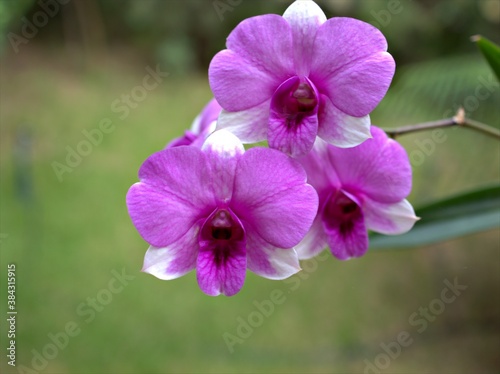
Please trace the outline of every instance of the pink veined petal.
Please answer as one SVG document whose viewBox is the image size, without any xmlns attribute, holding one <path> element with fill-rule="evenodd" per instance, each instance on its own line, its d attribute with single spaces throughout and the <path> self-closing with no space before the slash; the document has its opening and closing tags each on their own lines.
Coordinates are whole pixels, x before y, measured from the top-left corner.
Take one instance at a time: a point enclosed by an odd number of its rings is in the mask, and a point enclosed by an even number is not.
<svg viewBox="0 0 500 374">
<path fill-rule="evenodd" d="M 211 170 L 210 177 L 210 185 L 213 189 L 214 195 L 219 202 L 226 202 L 230 201 L 232 194 L 234 181 L 235 169 L 239 159 L 245 151 L 243 146 L 237 137 L 225 130 L 220 130 L 211 134 L 202 146 L 202 150 L 206 157 Z"/>
<path fill-rule="evenodd" d="M 314 81 L 316 85 L 341 71 L 345 66 L 365 59 L 369 56 L 376 53 L 387 51 L 387 41 L 381 32 L 371 25 L 362 21 L 346 17 L 335 17 L 328 20 L 320 26 L 316 33 L 316 37 L 314 41 L 311 59 L 311 73 L 310 78 Z"/>
<path fill-rule="evenodd" d="M 327 142 L 337 147 L 344 148 L 355 147 L 371 137 L 370 128 L 370 119 L 369 115 L 362 117 L 353 117 L 344 113 L 334 106 L 327 96 L 321 94 L 321 103 L 318 115 L 319 123 L 318 132 L 318 136 Z"/>
<path fill-rule="evenodd" d="M 166 247 L 162 248 L 158 248 L 151 246 L 147 251 L 144 260 L 142 271 L 151 274 L 160 279 L 165 280 L 175 279 L 184 275 L 195 268 L 198 252 L 198 237 L 199 225 L 195 224 L 180 239 Z"/>
<path fill-rule="evenodd" d="M 312 148 L 317 135 L 318 123 L 318 119 L 316 114 L 295 120 L 284 118 L 272 112 L 269 121 L 268 140 L 270 148 L 277 149 L 293 157 L 300 157 L 306 155 Z"/>
<path fill-rule="evenodd" d="M 318 201 L 317 194 L 313 187 L 305 183 L 306 175 L 300 164 L 291 158 L 276 150 L 264 148 L 251 148 L 242 157 L 237 165 L 232 203 L 232 208 L 238 216 L 256 230 L 261 237 L 275 247 L 284 248 L 290 248 L 299 243 L 308 231 L 316 214 Z"/>
<path fill-rule="evenodd" d="M 209 68 L 209 79 L 210 85 L 216 99 L 224 109 L 232 112 L 249 109 L 269 99 L 276 88 L 293 73 L 293 61 L 292 34 L 290 26 L 287 21 L 280 16 L 269 14 L 247 19 L 240 23 L 230 34 L 226 44 L 228 49 L 220 52 L 213 58 Z"/>
<path fill-rule="evenodd" d="M 284 279 L 300 271 L 300 266 L 296 251 L 292 248 L 286 249 L 278 248 L 273 246 L 262 238 L 257 232 L 251 230 L 247 230 L 247 266 L 249 270 L 260 276 L 270 279 L 277 280 Z"/>
<path fill-rule="evenodd" d="M 329 161 L 335 169 L 343 185 L 349 190 L 356 190 L 365 195 L 369 198 L 381 203 L 396 203 L 407 197 L 411 191 L 412 179 L 411 166 L 405 149 L 397 142 L 390 138 L 379 128 L 372 126 L 371 131 L 373 138 L 367 140 L 357 147 L 341 149 L 329 145 L 328 149 Z"/>
<path fill-rule="evenodd" d="M 230 34 L 227 39 L 227 48 L 235 52 L 257 67 L 266 71 L 277 78 L 280 83 L 292 75 L 294 71 L 292 45 L 292 35 L 291 28 L 287 21 L 281 16 L 273 14 L 267 14 L 249 18 L 241 22 Z"/>
<path fill-rule="evenodd" d="M 270 99 L 259 105 L 247 110 L 236 112 L 232 112 L 222 111 L 218 119 L 216 129 L 226 129 L 238 137 L 242 143 L 254 143 L 266 140 L 267 138 L 269 115 L 269 111 L 271 99 Z"/>
<path fill-rule="evenodd" d="M 328 160 L 328 144 L 320 138 L 316 138 L 312 151 L 306 155 L 297 159 L 305 169 L 308 183 L 312 185 L 318 193 L 319 197 L 320 206 L 330 193 L 331 189 L 334 187 L 337 189 L 341 188 L 341 182 L 332 164 Z"/>
<path fill-rule="evenodd" d="M 218 102 L 213 97 L 203 109 L 201 113 L 197 116 L 192 124 L 191 129 L 195 134 L 201 134 L 205 130 L 215 121 L 216 121 L 222 109 Z"/>
<path fill-rule="evenodd" d="M 235 112 L 250 109 L 270 99 L 276 88 L 281 82 L 259 66 L 253 65 L 231 50 L 223 50 L 214 56 L 209 67 L 209 80 L 210 86 L 217 100 L 224 109 L 228 111 Z"/>
<path fill-rule="evenodd" d="M 227 296 L 231 296 L 239 292 L 244 283 L 246 272 L 246 236 L 244 227 L 238 217 L 227 207 L 222 208 L 218 207 L 206 219 L 202 225 L 198 239 L 199 247 L 199 252 L 197 260 L 197 277 L 199 285 L 203 292 L 213 296 L 217 296 L 221 293 Z"/>
<path fill-rule="evenodd" d="M 215 131 L 216 125 L 216 121 L 213 121 L 205 127 L 203 131 L 194 139 L 190 145 L 196 147 L 201 148 L 207 137 Z"/>
<path fill-rule="evenodd" d="M 340 260 L 347 260 L 355 257 L 359 257 L 365 254 L 368 248 L 368 235 L 362 214 L 345 226 L 340 226 L 332 227 L 324 223 L 324 229 L 327 236 L 327 241 L 333 255 Z"/>
<path fill-rule="evenodd" d="M 317 135 L 318 123 L 317 113 L 318 111 L 318 100 L 319 94 L 314 85 L 309 79 L 294 76 L 281 84 L 273 95 L 271 102 L 271 107 L 268 132 L 268 141 L 271 148 L 277 149 L 293 157 L 299 157 L 305 155 L 311 150 Z M 293 96 L 300 92 L 302 98 L 298 99 Z"/>
<path fill-rule="evenodd" d="M 283 16 L 291 26 L 293 37 L 293 45 L 295 68 L 296 74 L 300 76 L 308 76 L 310 68 L 310 56 L 312 55 L 313 45 L 317 29 L 326 21 L 326 16 L 318 5 L 313 1 L 305 0 L 293 2 L 284 13 Z"/>
<path fill-rule="evenodd" d="M 393 77 L 395 69 L 395 64 L 394 60 L 390 54 L 386 52 L 379 52 L 345 66 L 335 74 L 322 81 L 320 91 L 327 95 L 335 106 L 345 113 L 355 117 L 362 117 L 370 113 L 379 103 L 385 95 L 389 87 Z"/>
<path fill-rule="evenodd" d="M 205 293 L 212 296 L 216 296 L 222 293 L 227 296 L 231 296 L 239 292 L 243 286 L 246 274 L 247 261 L 246 258 L 246 245 L 245 241 L 232 242 L 230 246 L 226 248 L 217 247 L 217 243 L 206 241 L 200 241 L 200 249 L 197 260 L 197 279 L 201 290 Z"/>
<path fill-rule="evenodd" d="M 363 208 L 364 212 L 366 225 L 369 230 L 388 235 L 396 235 L 408 232 L 419 219 L 415 214 L 414 210 L 410 203 L 405 199 L 395 204 L 387 204 L 379 203 L 370 199 L 365 199 Z"/>
<path fill-rule="evenodd" d="M 297 252 L 299 259 L 302 260 L 309 259 L 321 253 L 327 245 L 327 237 L 325 232 L 323 228 L 322 219 L 320 214 L 318 214 L 313 223 L 309 231 L 304 238 L 295 248 Z"/>
<path fill-rule="evenodd" d="M 209 168 L 205 156 L 198 148 L 184 146 L 167 149 L 156 153 L 149 157 L 140 168 L 139 173 L 140 182 L 133 185 L 128 191 L 126 200 L 129 213 L 133 223 L 144 240 L 154 247 L 165 247 L 181 238 L 194 224 L 201 217 L 206 216 L 214 206 L 215 202 L 213 192 L 206 188 L 206 182 L 209 178 Z"/>
<path fill-rule="evenodd" d="M 170 141 L 165 147 L 165 148 L 169 148 L 181 146 L 186 145 L 191 145 L 198 139 L 198 135 L 189 130 L 186 130 L 183 136 L 181 136 Z"/>
</svg>

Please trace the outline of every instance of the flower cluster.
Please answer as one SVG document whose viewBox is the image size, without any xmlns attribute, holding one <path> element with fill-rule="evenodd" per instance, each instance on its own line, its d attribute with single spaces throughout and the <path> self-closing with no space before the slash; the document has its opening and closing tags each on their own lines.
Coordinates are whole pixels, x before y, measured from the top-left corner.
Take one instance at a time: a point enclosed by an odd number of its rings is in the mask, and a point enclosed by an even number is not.
<svg viewBox="0 0 500 374">
<path fill-rule="evenodd" d="M 363 255 L 368 248 L 368 229 L 389 235 L 409 231 L 417 219 L 411 206 L 406 199 L 411 189 L 411 168 L 405 150 L 381 130 L 371 125 L 369 114 L 385 95 L 393 76 L 395 64 L 387 49 L 386 40 L 379 30 L 364 22 L 349 18 L 334 18 L 327 20 L 321 9 L 311 0 L 296 0 L 282 15 L 263 15 L 243 20 L 227 38 L 227 48 L 214 57 L 209 68 L 209 82 L 215 97 L 195 120 L 190 130 L 147 159 L 139 170 L 139 182 L 132 186 L 127 195 L 127 205 L 132 221 L 140 234 L 150 245 L 145 257 L 143 271 L 165 280 L 177 278 L 195 269 L 199 286 L 208 295 L 234 295 L 242 288 L 247 269 L 268 279 L 284 279 L 300 270 L 299 260 L 315 256 L 328 245 L 336 258 L 343 260 Z M 266 140 L 270 148 L 255 147 L 246 151 L 242 143 L 253 143 Z"/>
</svg>

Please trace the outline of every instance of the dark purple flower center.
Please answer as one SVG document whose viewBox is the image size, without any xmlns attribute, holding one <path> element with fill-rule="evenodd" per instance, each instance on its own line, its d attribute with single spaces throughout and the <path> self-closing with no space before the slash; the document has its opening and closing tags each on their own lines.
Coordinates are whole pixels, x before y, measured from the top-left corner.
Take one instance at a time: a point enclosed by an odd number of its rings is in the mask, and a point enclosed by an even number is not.
<svg viewBox="0 0 500 374">
<path fill-rule="evenodd" d="M 318 106 L 318 99 L 315 90 L 310 81 L 306 78 L 299 78 L 298 76 L 294 76 L 281 84 L 275 92 L 273 96 L 271 106 L 273 111 L 290 120 L 298 119 L 315 114 Z"/>
<path fill-rule="evenodd" d="M 236 217 L 234 217 L 231 211 L 227 209 L 216 209 L 205 222 L 201 230 L 201 240 L 220 241 L 238 241 L 244 239 L 244 230 Z"/>
<path fill-rule="evenodd" d="M 244 230 L 239 221 L 229 209 L 217 209 L 207 219 L 203 225 L 200 235 L 200 240 L 211 243 L 206 246 L 214 252 L 214 260 L 217 265 L 223 264 L 231 254 L 232 249 L 234 249 L 238 242 L 244 240 Z"/>
<path fill-rule="evenodd" d="M 351 199 L 341 191 L 339 190 L 330 195 L 324 206 L 323 215 L 323 221 L 326 226 L 330 228 L 339 228 L 341 233 L 346 234 L 352 230 L 355 220 L 359 219 L 362 214 L 361 209 L 357 203 Z"/>
<path fill-rule="evenodd" d="M 229 212 L 225 210 L 218 210 L 210 221 L 210 227 L 211 235 L 212 239 L 219 240 L 230 240 L 233 235 L 233 230 L 234 222 Z"/>
</svg>

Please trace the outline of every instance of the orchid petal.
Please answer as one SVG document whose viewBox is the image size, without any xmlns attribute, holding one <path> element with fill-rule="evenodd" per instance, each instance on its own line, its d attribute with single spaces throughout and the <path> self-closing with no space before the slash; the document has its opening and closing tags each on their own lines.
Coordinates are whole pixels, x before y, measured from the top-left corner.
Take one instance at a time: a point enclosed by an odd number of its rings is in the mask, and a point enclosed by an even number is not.
<svg viewBox="0 0 500 374">
<path fill-rule="evenodd" d="M 295 248 L 297 252 L 299 259 L 303 260 L 312 258 L 322 252 L 327 245 L 327 236 L 324 231 L 322 222 L 321 215 L 318 214 L 313 223 L 310 229 L 304 238 Z"/>
<path fill-rule="evenodd" d="M 357 117 L 362 117 L 370 113 L 379 103 L 385 95 L 390 85 L 395 69 L 395 64 L 394 60 L 390 54 L 386 52 L 379 52 L 363 59 L 357 61 L 342 68 L 338 72 L 323 83 L 324 93 L 329 97 L 333 104 L 343 112 L 349 115 Z"/>
<path fill-rule="evenodd" d="M 343 185 L 350 186 L 374 200 L 381 203 L 396 203 L 407 197 L 411 190 L 411 166 L 405 149 L 398 142 L 388 138 L 384 131 L 372 125 L 371 132 L 373 138 L 367 140 L 357 147 L 341 149 L 329 146 L 328 150 L 329 160 L 336 171 Z"/>
<path fill-rule="evenodd" d="M 304 0 L 300 0 L 292 3 L 283 14 L 283 18 L 287 20 L 291 27 L 293 36 L 293 45 L 295 68 L 297 75 L 302 76 L 308 76 L 310 68 L 310 56 L 312 55 L 313 45 L 317 29 L 326 21 L 326 16 L 319 6 L 314 1 Z"/>
<path fill-rule="evenodd" d="M 356 146 L 360 144 L 371 137 L 370 128 L 370 117 L 367 115 L 363 117 L 353 117 L 344 113 L 334 106 L 327 96 L 322 95 L 320 109 L 318 115 L 319 121 L 318 136 L 327 142 L 337 147 L 346 148 Z"/>
<path fill-rule="evenodd" d="M 146 253 L 142 271 L 151 274 L 160 279 L 165 280 L 171 280 L 182 276 L 194 269 L 196 266 L 199 225 L 193 225 L 180 239 L 166 247 L 162 248 L 157 248 L 151 245 Z"/>
<path fill-rule="evenodd" d="M 140 234 L 150 245 L 160 248 L 165 247 L 181 238 L 194 224 L 201 217 L 207 214 L 206 210 L 215 204 L 212 192 L 207 189 L 205 184 L 209 177 L 209 169 L 206 158 L 198 148 L 184 146 L 167 149 L 156 153 L 149 157 L 140 168 L 139 173 L 140 182 L 133 185 L 127 193 L 127 205 L 132 221 Z"/>
<path fill-rule="evenodd" d="M 260 104 L 269 99 L 276 88 L 293 73 L 293 61 L 292 34 L 290 26 L 281 16 L 269 14 L 250 18 L 243 21 L 230 33 L 226 44 L 228 49 L 220 52 L 211 61 L 209 69 L 209 82 L 215 97 L 221 106 L 226 110 L 233 112 L 249 109 Z"/>
<path fill-rule="evenodd" d="M 305 183 L 306 175 L 300 164 L 284 154 L 276 150 L 264 148 L 252 148 L 242 156 L 236 170 L 233 198 L 234 210 L 238 217 L 248 223 L 258 232 L 261 237 L 274 246 L 281 248 L 290 248 L 297 244 L 306 234 L 316 214 L 318 201 L 317 195 L 314 189 Z"/>
<path fill-rule="evenodd" d="M 266 140 L 267 138 L 269 115 L 270 99 L 257 106 L 247 110 L 236 112 L 228 112 L 223 110 L 219 116 L 216 129 L 226 129 L 238 137 L 242 143 L 254 143 Z"/>
<path fill-rule="evenodd" d="M 318 119 L 316 115 L 291 120 L 278 115 L 272 112 L 270 118 L 269 123 L 268 140 L 270 148 L 277 149 L 293 157 L 300 157 L 306 155 L 312 148 L 317 134 L 318 124 Z"/>
<path fill-rule="evenodd" d="M 253 231 L 247 230 L 247 265 L 249 270 L 260 276 L 270 279 L 277 280 L 284 279 L 300 271 L 300 266 L 296 251 L 292 248 L 286 249 L 278 248 L 273 246 L 261 237 L 257 232 Z"/>
<path fill-rule="evenodd" d="M 355 257 L 359 257 L 365 254 L 368 248 L 368 234 L 361 214 L 358 218 L 350 222 L 345 226 L 340 226 L 330 227 L 324 224 L 325 232 L 327 236 L 327 241 L 333 256 L 340 260 L 347 260 Z"/>
<path fill-rule="evenodd" d="M 408 232 L 419 219 L 415 214 L 414 210 L 410 203 L 405 199 L 395 204 L 387 204 L 379 203 L 370 199 L 365 199 L 363 208 L 365 216 L 365 220 L 367 228 L 376 232 L 388 235 L 396 235 Z"/>
<path fill-rule="evenodd" d="M 361 61 L 374 54 L 387 51 L 387 42 L 383 34 L 373 26 L 365 22 L 356 19 L 345 17 L 334 17 L 323 23 L 316 32 L 311 59 L 312 63 L 311 68 L 311 79 L 316 83 L 326 80 L 335 75 L 345 67 L 357 61 Z"/>
<path fill-rule="evenodd" d="M 234 181 L 235 169 L 239 159 L 245 150 L 238 138 L 226 130 L 220 130 L 211 134 L 202 146 L 202 150 L 206 157 L 211 169 L 210 179 L 214 194 L 218 201 L 228 201 L 231 199 Z"/>
</svg>

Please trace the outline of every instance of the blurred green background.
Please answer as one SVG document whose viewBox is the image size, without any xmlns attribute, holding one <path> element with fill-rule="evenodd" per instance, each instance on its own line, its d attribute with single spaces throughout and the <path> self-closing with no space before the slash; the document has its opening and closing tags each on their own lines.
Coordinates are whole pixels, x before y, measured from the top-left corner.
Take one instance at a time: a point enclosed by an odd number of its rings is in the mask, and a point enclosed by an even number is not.
<svg viewBox="0 0 500 374">
<path fill-rule="evenodd" d="M 304 271 L 287 281 L 271 281 L 249 274 L 243 290 L 233 298 L 205 296 L 198 288 L 194 273 L 168 283 L 139 272 L 147 246 L 130 222 L 125 205 L 125 193 L 137 179 L 137 169 L 146 158 L 185 130 L 211 96 L 207 80 L 207 67 L 213 54 L 224 47 L 226 34 L 245 17 L 271 12 L 281 14 L 291 1 L 219 0 L 61 0 L 48 8 L 55 1 L 1 0 L 0 177 L 1 325 L 1 373 L 363 373 L 371 363 L 383 373 L 491 373 L 500 371 L 500 255 L 500 233 L 498 229 L 423 248 L 397 251 L 371 251 L 362 258 L 341 263 L 330 256 L 303 263 Z M 392 87 L 372 116 L 373 123 L 389 127 L 450 117 L 462 105 L 470 117 L 499 128 L 500 88 L 469 36 L 479 33 L 499 43 L 500 2 L 496 0 L 410 1 L 324 1 L 318 1 L 328 16 L 353 16 L 380 27 L 399 66 Z M 446 129 L 444 142 L 431 144 L 431 132 L 400 137 L 414 166 L 414 189 L 409 199 L 415 206 L 500 180 L 500 147 L 496 140 L 466 129 Z M 7 364 L 6 284 L 8 264 L 16 263 L 17 286 L 16 369 Z M 468 288 L 432 318 L 422 333 L 409 319 L 422 308 L 435 307 L 447 280 L 456 280 Z M 408 331 L 413 342 L 385 362 L 381 345 L 395 341 L 402 331 Z M 170 73 L 151 91 L 140 90 L 148 67 Z M 278 291 L 284 294 L 267 317 L 258 313 L 258 306 Z M 112 125 L 87 148 L 85 132 L 93 132 L 106 118 Z M 139 98 L 127 105 L 129 114 L 116 108 L 126 94 Z M 53 162 L 65 165 L 69 156 L 75 164 L 57 177 Z M 129 278 L 117 290 L 116 273 L 125 272 Z M 241 339 L 228 349 L 227 335 Z M 68 325 L 76 328 L 69 338 L 64 331 Z M 30 31 L 27 22 L 42 25 Z M 52 337 L 59 337 L 59 347 L 53 345 Z"/>
</svg>

